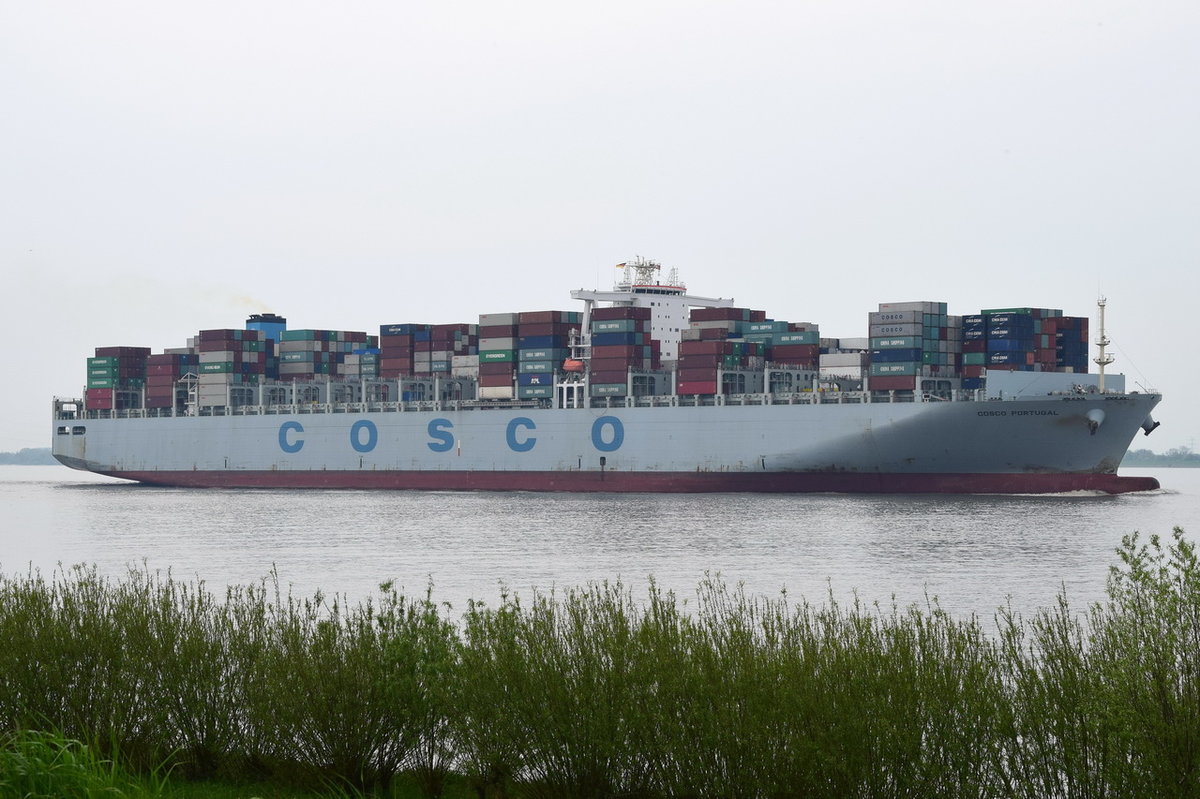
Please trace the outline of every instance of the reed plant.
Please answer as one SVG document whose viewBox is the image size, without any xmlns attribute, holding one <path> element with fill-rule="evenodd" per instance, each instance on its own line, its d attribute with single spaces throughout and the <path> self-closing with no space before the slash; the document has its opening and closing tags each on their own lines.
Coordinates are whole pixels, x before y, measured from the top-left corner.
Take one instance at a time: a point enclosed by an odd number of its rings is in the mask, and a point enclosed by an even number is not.
<svg viewBox="0 0 1200 799">
<path fill-rule="evenodd" d="M 1110 574 L 1106 601 L 1076 610 L 1064 595 L 1026 620 L 1004 608 L 990 632 L 975 618 L 953 618 L 933 599 L 912 607 L 837 601 L 832 593 L 820 604 L 754 595 L 711 575 L 685 600 L 651 582 L 640 600 L 624 584 L 603 582 L 522 597 L 504 590 L 496 607 L 471 601 L 458 619 L 431 592 L 409 598 L 389 583 L 363 603 L 321 593 L 301 597 L 282 587 L 278 575 L 215 595 L 204 586 L 141 567 L 114 581 L 86 565 L 0 578 L 0 729 L 7 753 L 40 751 L 37 769 L 64 773 L 62 763 L 117 763 L 144 775 L 171 771 L 176 780 L 262 781 L 347 795 L 394 792 L 401 783 L 430 798 L 465 783 L 479 799 L 653 797 L 1054 797 L 1198 796 L 1200 788 L 1200 558 L 1179 529 L 1169 539 L 1126 537 Z"/>
</svg>

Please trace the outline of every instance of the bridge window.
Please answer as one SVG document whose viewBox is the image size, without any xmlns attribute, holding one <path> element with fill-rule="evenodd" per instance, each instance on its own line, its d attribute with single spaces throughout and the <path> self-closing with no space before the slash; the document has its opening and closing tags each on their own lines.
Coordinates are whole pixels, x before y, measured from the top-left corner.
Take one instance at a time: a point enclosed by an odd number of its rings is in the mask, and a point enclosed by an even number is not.
<svg viewBox="0 0 1200 799">
<path fill-rule="evenodd" d="M 57 435 L 66 435 L 70 432 L 67 426 L 58 426 L 57 429 Z"/>
<path fill-rule="evenodd" d="M 82 435 L 86 434 L 86 426 L 74 426 L 71 431 L 71 435 Z"/>
</svg>

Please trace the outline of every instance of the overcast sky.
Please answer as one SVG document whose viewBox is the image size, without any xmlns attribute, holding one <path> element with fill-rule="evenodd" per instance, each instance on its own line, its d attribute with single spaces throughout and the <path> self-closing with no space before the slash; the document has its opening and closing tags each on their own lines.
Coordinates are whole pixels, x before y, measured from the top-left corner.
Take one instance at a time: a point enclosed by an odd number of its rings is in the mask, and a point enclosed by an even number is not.
<svg viewBox="0 0 1200 799">
<path fill-rule="evenodd" d="M 818 322 L 826 336 L 866 336 L 867 313 L 887 301 L 944 300 L 955 315 L 1008 306 L 1056 307 L 1095 319 L 1096 294 L 1106 294 L 1117 371 L 1164 394 L 1155 436 L 1133 442 L 1156 450 L 1197 445 L 1200 336 L 1200 2 L 1179 1 L 835 2 L 503 2 L 0 2 L 0 267 L 2 271 L 0 451 L 50 445 L 50 397 L 81 394 L 87 358 L 98 345 L 180 346 L 199 329 L 240 326 L 249 312 L 276 311 L 295 326 L 376 331 L 381 323 L 475 321 L 479 313 L 573 308 L 570 289 L 611 287 L 615 264 L 641 254 L 677 268 L 693 293 L 734 298 L 777 319 Z"/>
</svg>

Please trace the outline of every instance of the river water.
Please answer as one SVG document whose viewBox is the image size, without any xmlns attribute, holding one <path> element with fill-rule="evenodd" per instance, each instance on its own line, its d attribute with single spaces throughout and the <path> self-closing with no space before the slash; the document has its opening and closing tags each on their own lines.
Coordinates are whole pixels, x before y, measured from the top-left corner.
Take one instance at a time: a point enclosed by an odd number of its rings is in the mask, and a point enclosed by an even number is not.
<svg viewBox="0 0 1200 799">
<path fill-rule="evenodd" d="M 689 598 L 707 572 L 767 596 L 786 588 L 790 597 L 823 604 L 829 595 L 905 605 L 932 597 L 956 615 L 977 614 L 988 620 L 1005 603 L 1026 614 L 1052 604 L 1062 589 L 1077 609 L 1103 598 L 1107 572 L 1122 536 L 1137 531 L 1167 535 L 1175 525 L 1200 535 L 1200 469 L 1127 469 L 1122 474 L 1153 474 L 1164 485 L 1161 491 L 1117 496 L 749 495 L 630 495 L 309 490 L 203 490 L 145 487 L 54 466 L 0 466 L 0 571 L 12 575 L 33 568 L 50 573 L 58 564 L 93 563 L 112 577 L 141 564 L 222 590 L 226 584 L 256 582 L 274 571 L 298 593 L 345 593 L 352 601 L 368 598 L 382 581 L 393 580 L 409 593 L 423 593 L 432 582 L 434 598 L 460 611 L 469 597 L 494 604 L 504 586 L 521 594 L 619 578 L 638 595 L 650 579 Z"/>
</svg>

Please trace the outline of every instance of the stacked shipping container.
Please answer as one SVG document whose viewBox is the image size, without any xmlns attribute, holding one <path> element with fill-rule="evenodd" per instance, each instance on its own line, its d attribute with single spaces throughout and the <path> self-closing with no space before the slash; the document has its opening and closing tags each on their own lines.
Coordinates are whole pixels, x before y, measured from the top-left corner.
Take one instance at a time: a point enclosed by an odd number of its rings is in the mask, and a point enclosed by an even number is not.
<svg viewBox="0 0 1200 799">
<path fill-rule="evenodd" d="M 267 378 L 268 351 L 273 347 L 262 330 L 222 329 L 200 330 L 195 340 L 198 351 L 197 374 L 197 399 L 200 406 L 221 406 L 250 401 L 240 389 L 255 387 Z"/>
<path fill-rule="evenodd" d="M 147 359 L 150 354 L 150 348 L 116 346 L 95 348 L 95 357 L 88 358 L 85 402 L 86 408 L 108 410 L 140 407 L 143 388 L 145 384 Z"/>
<path fill-rule="evenodd" d="M 946 302 L 919 302 L 882 303 L 868 317 L 870 353 L 868 388 L 876 391 L 915 390 L 923 378 L 956 379 L 960 374 L 962 346 L 961 335 L 961 317 L 948 315 Z"/>
<path fill-rule="evenodd" d="M 658 341 L 651 339 L 651 311 L 650 307 L 617 306 L 593 309 L 590 324 L 590 336 L 591 340 L 589 386 L 591 396 L 596 397 L 629 395 L 635 373 L 660 368 L 660 346 Z"/>
<path fill-rule="evenodd" d="M 1088 323 L 1087 318 L 1063 316 L 1061 309 L 1024 308 L 987 309 L 978 314 L 963 317 L 963 388 L 974 389 L 982 387 L 986 370 L 1031 371 L 1064 371 L 1085 373 L 1087 369 Z"/>
</svg>

